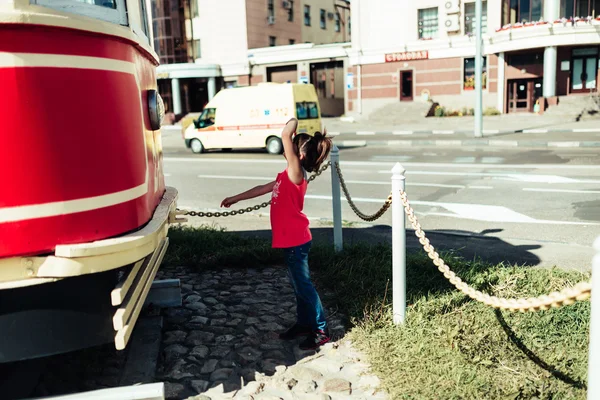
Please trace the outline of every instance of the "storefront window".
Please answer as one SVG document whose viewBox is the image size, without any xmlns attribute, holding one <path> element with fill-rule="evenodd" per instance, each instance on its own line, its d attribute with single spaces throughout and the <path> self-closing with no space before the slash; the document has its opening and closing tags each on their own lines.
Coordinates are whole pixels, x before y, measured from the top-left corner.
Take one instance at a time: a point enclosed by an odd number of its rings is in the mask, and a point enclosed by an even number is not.
<svg viewBox="0 0 600 400">
<path fill-rule="evenodd" d="M 463 90 L 475 90 L 475 58 L 464 58 L 464 65 Z M 487 84 L 487 61 L 486 57 L 483 57 L 482 66 L 482 88 L 486 90 Z"/>
</svg>

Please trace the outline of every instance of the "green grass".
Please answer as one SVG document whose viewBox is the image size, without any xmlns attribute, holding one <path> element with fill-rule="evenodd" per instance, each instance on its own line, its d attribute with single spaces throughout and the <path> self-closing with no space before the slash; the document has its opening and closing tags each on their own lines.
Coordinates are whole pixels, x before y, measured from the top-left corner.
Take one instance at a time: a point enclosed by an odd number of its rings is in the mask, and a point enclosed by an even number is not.
<svg viewBox="0 0 600 400">
<path fill-rule="evenodd" d="M 394 399 L 585 399 L 589 314 L 589 301 L 562 308 L 534 313 L 497 312 L 466 297 L 452 287 L 423 253 L 409 254 L 407 262 L 407 318 L 404 326 L 394 326 L 391 321 L 391 248 L 386 245 L 372 246 L 359 244 L 348 247 L 340 254 L 333 253 L 331 244 L 315 244 L 311 253 L 311 268 L 319 284 L 334 292 L 339 307 L 351 317 L 353 328 L 349 334 L 356 346 L 368 354 L 374 372 L 382 379 L 382 385 Z M 241 267 L 279 264 L 283 261 L 280 252 L 271 249 L 268 241 L 244 238 L 234 234 L 212 229 L 184 229 L 170 231 L 171 244 L 165 263 L 194 266 L 198 268 Z M 576 272 L 488 264 L 477 261 L 468 262 L 450 254 L 444 254 L 447 264 L 475 288 L 500 296 L 511 297 L 525 297 L 543 294 L 590 277 Z"/>
</svg>

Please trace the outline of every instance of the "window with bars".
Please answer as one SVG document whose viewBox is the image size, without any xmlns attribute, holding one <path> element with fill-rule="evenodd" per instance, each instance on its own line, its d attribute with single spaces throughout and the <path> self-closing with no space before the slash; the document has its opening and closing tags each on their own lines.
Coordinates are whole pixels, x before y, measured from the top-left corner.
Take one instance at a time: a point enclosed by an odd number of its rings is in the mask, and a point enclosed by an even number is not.
<svg viewBox="0 0 600 400">
<path fill-rule="evenodd" d="M 418 10 L 418 34 L 419 39 L 432 39 L 437 37 L 438 35 L 439 24 L 438 19 L 438 6 L 433 8 L 421 9 Z"/>
<path fill-rule="evenodd" d="M 465 34 L 470 34 L 474 35 L 476 32 L 476 3 L 472 2 L 473 3 L 465 3 L 465 20 L 464 24 L 465 28 Z M 486 34 L 487 30 L 487 1 L 482 1 L 482 33 Z"/>
</svg>

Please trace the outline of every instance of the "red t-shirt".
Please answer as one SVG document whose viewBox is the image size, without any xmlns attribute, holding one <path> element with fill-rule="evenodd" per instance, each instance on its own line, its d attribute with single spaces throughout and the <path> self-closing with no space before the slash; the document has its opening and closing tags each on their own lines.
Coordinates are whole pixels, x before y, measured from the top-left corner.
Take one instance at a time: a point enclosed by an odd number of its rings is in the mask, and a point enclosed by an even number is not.
<svg viewBox="0 0 600 400">
<path fill-rule="evenodd" d="M 270 217 L 272 230 L 272 248 L 287 248 L 299 246 L 307 243 L 313 239 L 309 228 L 309 220 L 303 212 L 304 199 L 307 188 L 307 180 L 303 179 L 302 184 L 296 185 L 290 180 L 287 169 L 277 175 L 276 182 L 272 192 L 272 197 Z"/>
</svg>

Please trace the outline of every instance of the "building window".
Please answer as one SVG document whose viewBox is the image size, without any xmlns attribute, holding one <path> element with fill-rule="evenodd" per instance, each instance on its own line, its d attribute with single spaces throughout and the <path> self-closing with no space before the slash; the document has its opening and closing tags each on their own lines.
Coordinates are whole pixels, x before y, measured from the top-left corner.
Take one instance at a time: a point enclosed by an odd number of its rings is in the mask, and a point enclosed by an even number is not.
<svg viewBox="0 0 600 400">
<path fill-rule="evenodd" d="M 464 24 L 465 28 L 465 34 L 470 35 L 468 34 L 474 35 L 476 32 L 476 3 L 472 2 L 473 3 L 465 3 L 465 20 Z M 482 33 L 486 34 L 487 28 L 487 1 L 482 1 Z"/>
<path fill-rule="evenodd" d="M 276 37 L 274 36 L 269 36 L 269 46 L 272 47 L 276 46 Z"/>
<path fill-rule="evenodd" d="M 294 40 L 296 39 L 289 39 L 289 43 L 290 45 L 294 45 L 296 41 Z"/>
<path fill-rule="evenodd" d="M 191 18 L 195 18 L 199 16 L 198 4 L 198 0 L 189 0 Z"/>
<path fill-rule="evenodd" d="M 311 26 L 311 9 L 309 5 L 305 5 L 304 8 L 304 22 L 305 26 Z"/>
<path fill-rule="evenodd" d="M 560 4 L 561 16 L 566 18 L 577 17 L 588 17 L 586 16 L 598 17 L 600 14 L 600 0 L 561 0 Z"/>
<path fill-rule="evenodd" d="M 60 1 L 52 0 L 29 0 L 29 3 L 47 7 L 66 12 L 85 16 L 118 24 L 124 25 L 128 25 L 127 13 L 125 4 L 125 0 L 105 0 L 101 1 L 81 0 L 64 0 Z"/>
<path fill-rule="evenodd" d="M 341 32 L 341 18 L 339 12 L 336 12 L 335 15 L 335 32 Z"/>
<path fill-rule="evenodd" d="M 475 58 L 464 58 L 464 65 L 463 90 L 475 90 Z M 487 58 L 483 56 L 482 65 L 482 88 L 486 90 L 487 84 Z"/>
<path fill-rule="evenodd" d="M 273 18 L 275 17 L 274 4 L 274 0 L 267 0 L 268 6 L 267 4 L 268 10 L 268 17 Z"/>
<path fill-rule="evenodd" d="M 438 7 L 433 8 L 421 9 L 418 10 L 418 27 L 419 39 L 432 39 L 438 37 Z"/>
<path fill-rule="evenodd" d="M 293 22 L 294 20 L 294 2 L 293 0 L 289 0 L 287 1 L 288 11 L 288 20 L 289 22 Z"/>
<path fill-rule="evenodd" d="M 543 15 L 543 0 L 503 0 L 503 18 L 502 25 L 510 24 L 532 22 L 541 20 Z"/>
<path fill-rule="evenodd" d="M 321 9 L 320 12 L 320 25 L 321 29 L 326 29 L 326 11 L 323 9 Z"/>
</svg>

